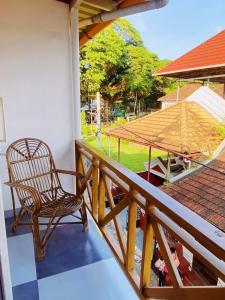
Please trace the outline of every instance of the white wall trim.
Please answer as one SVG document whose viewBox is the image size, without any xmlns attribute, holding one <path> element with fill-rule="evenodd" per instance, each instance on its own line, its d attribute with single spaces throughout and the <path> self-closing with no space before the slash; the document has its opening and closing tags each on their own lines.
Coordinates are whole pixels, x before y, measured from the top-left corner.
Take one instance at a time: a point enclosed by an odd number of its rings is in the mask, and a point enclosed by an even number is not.
<svg viewBox="0 0 225 300">
<path fill-rule="evenodd" d="M 3 292 L 4 292 L 5 300 L 13 300 L 12 292 L 12 288 L 10 272 L 9 260 L 7 242 L 6 233 L 5 222 L 4 213 L 4 209 L 2 193 L 2 186 L 0 183 L 0 257 L 2 270 Z"/>
<path fill-rule="evenodd" d="M 73 99 L 74 121 L 73 119 L 74 125 L 74 135 L 75 139 L 81 139 L 81 122 L 80 109 L 81 105 L 80 94 L 80 67 L 79 46 L 79 12 L 77 7 L 72 7 L 70 13 L 70 20 L 71 38 L 72 60 L 72 80 L 73 84 L 72 91 Z"/>
</svg>

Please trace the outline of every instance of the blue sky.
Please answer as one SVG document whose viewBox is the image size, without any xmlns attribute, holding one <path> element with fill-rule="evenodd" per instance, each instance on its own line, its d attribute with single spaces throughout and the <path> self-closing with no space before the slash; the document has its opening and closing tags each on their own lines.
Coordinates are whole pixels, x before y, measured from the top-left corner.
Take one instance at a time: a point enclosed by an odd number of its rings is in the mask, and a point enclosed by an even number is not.
<svg viewBox="0 0 225 300">
<path fill-rule="evenodd" d="M 150 11 L 148 12 L 127 17 L 128 20 L 140 31 L 146 47 L 151 51 L 157 53 L 160 58 L 176 59 L 183 54 L 220 31 L 225 28 L 225 0 L 170 0 L 169 4 L 165 7 L 159 10 Z"/>
</svg>

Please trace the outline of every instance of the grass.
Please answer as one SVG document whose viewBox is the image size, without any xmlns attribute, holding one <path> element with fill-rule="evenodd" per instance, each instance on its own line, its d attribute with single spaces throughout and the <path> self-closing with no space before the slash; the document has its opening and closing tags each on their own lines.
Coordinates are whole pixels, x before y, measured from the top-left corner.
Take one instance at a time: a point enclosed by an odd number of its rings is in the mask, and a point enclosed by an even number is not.
<svg viewBox="0 0 225 300">
<path fill-rule="evenodd" d="M 121 139 L 120 152 L 120 163 L 135 172 L 145 171 L 144 163 L 148 161 L 148 147 L 139 145 L 122 140 Z M 117 150 L 118 148 L 117 143 L 117 139 L 110 137 L 110 157 L 115 160 L 117 160 Z M 109 141 L 108 137 L 101 135 L 101 149 L 104 153 L 108 155 L 109 153 L 108 141 Z M 152 161 L 159 156 L 163 158 L 166 157 L 167 153 L 163 151 L 153 148 L 152 150 L 151 159 Z M 97 148 L 97 138 L 94 136 L 86 137 L 87 142 L 91 144 L 93 147 Z"/>
</svg>

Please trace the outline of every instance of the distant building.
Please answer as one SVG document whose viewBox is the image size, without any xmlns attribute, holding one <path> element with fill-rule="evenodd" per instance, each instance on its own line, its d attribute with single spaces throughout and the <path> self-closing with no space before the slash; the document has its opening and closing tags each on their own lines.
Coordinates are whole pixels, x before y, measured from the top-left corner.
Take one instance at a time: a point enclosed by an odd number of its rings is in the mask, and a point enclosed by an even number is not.
<svg viewBox="0 0 225 300">
<path fill-rule="evenodd" d="M 204 86 L 200 83 L 189 83 L 191 84 L 187 84 L 180 88 L 180 90 L 175 90 L 162 97 L 157 100 L 160 102 L 161 102 L 161 108 L 163 109 L 168 107 L 174 104 L 178 101 L 181 100 L 185 100 L 201 87 Z M 210 86 L 210 89 L 214 91 L 214 92 L 222 98 L 223 98 L 224 94 L 224 87 L 222 84 L 218 84 L 216 85 Z"/>
</svg>

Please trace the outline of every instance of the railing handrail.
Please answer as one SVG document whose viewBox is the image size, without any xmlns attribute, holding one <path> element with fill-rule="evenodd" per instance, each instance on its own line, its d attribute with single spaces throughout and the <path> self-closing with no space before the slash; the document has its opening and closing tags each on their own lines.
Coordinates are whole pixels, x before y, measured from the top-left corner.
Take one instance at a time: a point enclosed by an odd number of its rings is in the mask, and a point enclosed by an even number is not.
<svg viewBox="0 0 225 300">
<path fill-rule="evenodd" d="M 85 151 L 95 159 L 103 162 L 106 167 L 119 175 L 128 185 L 132 185 L 136 191 L 137 191 L 147 199 L 152 204 L 158 208 L 183 228 L 215 255 L 220 259 L 225 260 L 225 233 L 224 233 L 192 211 L 168 195 L 133 172 L 107 156 L 83 140 L 77 140 L 76 143 L 78 147 L 85 149 Z"/>
</svg>

